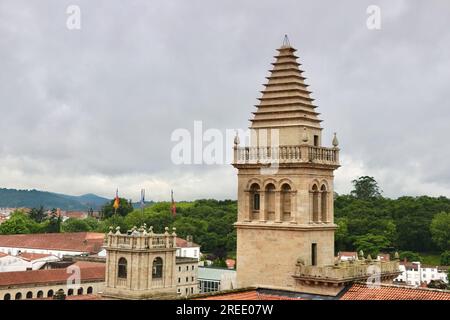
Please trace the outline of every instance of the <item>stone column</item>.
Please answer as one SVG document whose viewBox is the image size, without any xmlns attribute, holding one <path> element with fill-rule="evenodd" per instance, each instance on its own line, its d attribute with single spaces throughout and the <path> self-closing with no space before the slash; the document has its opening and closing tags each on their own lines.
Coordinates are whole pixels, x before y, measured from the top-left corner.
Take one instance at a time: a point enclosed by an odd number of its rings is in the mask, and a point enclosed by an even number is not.
<svg viewBox="0 0 450 320">
<path fill-rule="evenodd" d="M 313 214 L 314 209 L 313 196 L 313 192 L 309 191 L 309 209 L 308 207 L 309 215 L 309 223 L 313 223 L 313 218 L 314 212 Z"/>
<path fill-rule="evenodd" d="M 243 218 L 244 222 L 248 222 L 251 221 L 252 201 L 252 195 L 250 191 L 251 190 L 244 190 L 243 208 L 239 209 L 242 210 L 243 210 Z"/>
</svg>

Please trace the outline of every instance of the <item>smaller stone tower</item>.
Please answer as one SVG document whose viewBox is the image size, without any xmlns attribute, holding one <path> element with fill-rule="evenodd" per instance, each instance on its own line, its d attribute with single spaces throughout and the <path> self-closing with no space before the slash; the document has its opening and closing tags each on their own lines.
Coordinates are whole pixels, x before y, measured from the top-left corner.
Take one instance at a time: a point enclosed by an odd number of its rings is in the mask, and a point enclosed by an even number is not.
<svg viewBox="0 0 450 320">
<path fill-rule="evenodd" d="M 165 233 L 161 234 L 153 233 L 152 226 L 147 230 L 145 225 L 138 229 L 135 227 L 128 233 L 122 234 L 119 227 L 113 232 L 112 228 L 106 236 L 105 247 L 107 254 L 104 296 L 109 298 L 126 299 L 148 299 L 169 298 L 177 295 L 175 270 L 176 260 L 176 236 L 175 227 L 171 234 L 166 226 Z"/>
</svg>

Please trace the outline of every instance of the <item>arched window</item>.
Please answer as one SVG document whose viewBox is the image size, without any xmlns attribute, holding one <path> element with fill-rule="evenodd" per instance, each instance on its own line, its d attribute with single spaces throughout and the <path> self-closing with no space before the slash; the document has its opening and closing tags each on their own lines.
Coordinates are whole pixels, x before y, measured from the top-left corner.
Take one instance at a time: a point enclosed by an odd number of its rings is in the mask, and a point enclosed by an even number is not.
<svg viewBox="0 0 450 320">
<path fill-rule="evenodd" d="M 127 260 L 123 257 L 119 259 L 118 264 L 118 278 L 125 279 L 127 278 Z"/>
<path fill-rule="evenodd" d="M 153 260 L 152 277 L 153 279 L 158 278 L 162 278 L 163 274 L 163 262 L 162 258 L 158 257 Z"/>
<path fill-rule="evenodd" d="M 27 299 L 32 299 L 33 298 L 33 294 L 30 290 L 28 293 L 27 291 L 26 298 Z"/>
<path fill-rule="evenodd" d="M 69 289 L 68 292 L 68 296 L 72 296 L 73 294 L 73 289 Z"/>
<path fill-rule="evenodd" d="M 267 220 L 271 220 L 271 221 L 275 220 L 275 188 L 274 184 L 270 183 L 266 186 L 265 192 L 266 192 L 265 196 L 266 204 L 265 202 L 265 207 L 267 214 Z"/>
<path fill-rule="evenodd" d="M 11 295 L 8 293 L 4 295 L 4 300 L 11 300 Z"/>
<path fill-rule="evenodd" d="M 53 297 L 54 293 L 54 291 L 53 290 L 49 290 L 47 294 L 47 297 Z"/>
<path fill-rule="evenodd" d="M 260 203 L 260 188 L 258 184 L 254 183 L 255 184 L 252 184 L 250 189 L 251 209 L 251 219 L 256 221 L 259 217 Z"/>
<path fill-rule="evenodd" d="M 319 220 L 319 193 L 318 188 L 316 184 L 315 183 L 312 189 L 313 205 L 312 212 L 313 210 L 313 222 L 318 222 Z"/>
<path fill-rule="evenodd" d="M 37 296 L 37 298 L 43 298 L 44 294 L 43 291 L 38 291 Z"/>
<path fill-rule="evenodd" d="M 82 295 L 83 293 L 83 288 L 79 288 L 77 291 L 78 296 L 79 295 Z"/>
<path fill-rule="evenodd" d="M 322 222 L 327 222 L 327 207 L 328 193 L 325 185 L 322 185 L 321 190 L 321 218 Z"/>
<path fill-rule="evenodd" d="M 93 292 L 93 287 L 88 287 L 87 290 L 87 294 L 92 294 Z"/>
<path fill-rule="evenodd" d="M 15 299 L 16 300 L 21 300 L 22 299 L 22 295 L 19 291 L 17 294 L 16 292 Z"/>
<path fill-rule="evenodd" d="M 290 221 L 291 219 L 291 187 L 287 184 L 283 184 L 281 188 L 281 194 L 282 214 L 282 220 L 285 221 Z"/>
</svg>

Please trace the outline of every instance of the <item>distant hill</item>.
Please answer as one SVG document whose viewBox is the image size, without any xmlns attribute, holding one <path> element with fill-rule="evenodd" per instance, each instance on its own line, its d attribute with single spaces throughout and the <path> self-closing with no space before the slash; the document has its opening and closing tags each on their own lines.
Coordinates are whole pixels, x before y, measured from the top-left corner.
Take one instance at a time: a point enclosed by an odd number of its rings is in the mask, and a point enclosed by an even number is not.
<svg viewBox="0 0 450 320">
<path fill-rule="evenodd" d="M 26 207 L 30 208 L 43 206 L 47 209 L 56 208 L 60 208 L 64 210 L 86 210 L 90 208 L 97 210 L 108 201 L 111 200 L 92 194 L 87 194 L 79 196 L 74 196 L 35 190 L 21 190 L 0 188 L 0 207 Z"/>
</svg>

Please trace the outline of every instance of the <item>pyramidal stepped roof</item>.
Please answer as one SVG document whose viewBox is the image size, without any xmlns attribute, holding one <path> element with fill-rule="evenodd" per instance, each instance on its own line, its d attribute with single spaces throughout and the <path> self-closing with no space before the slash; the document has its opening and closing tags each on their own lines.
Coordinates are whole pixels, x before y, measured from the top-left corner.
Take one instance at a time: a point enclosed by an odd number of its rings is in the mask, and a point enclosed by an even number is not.
<svg viewBox="0 0 450 320">
<path fill-rule="evenodd" d="M 258 99 L 260 102 L 257 106 L 257 111 L 253 112 L 254 118 L 250 120 L 252 123 L 251 128 L 266 128 L 296 126 L 303 126 L 316 128 L 320 128 L 320 121 L 318 118 L 319 113 L 315 111 L 316 106 L 313 103 L 314 99 L 310 97 L 311 92 L 308 89 L 308 85 L 303 81 L 306 79 L 303 75 L 304 71 L 300 69 L 301 64 L 297 62 L 298 57 L 294 54 L 297 50 L 290 45 L 286 35 L 283 45 L 278 49 L 278 55 L 275 56 L 276 61 L 272 63 L 273 67 L 270 71 L 270 76 L 266 77 L 269 83 L 264 84 L 265 88 L 262 92 L 262 97 Z"/>
</svg>

